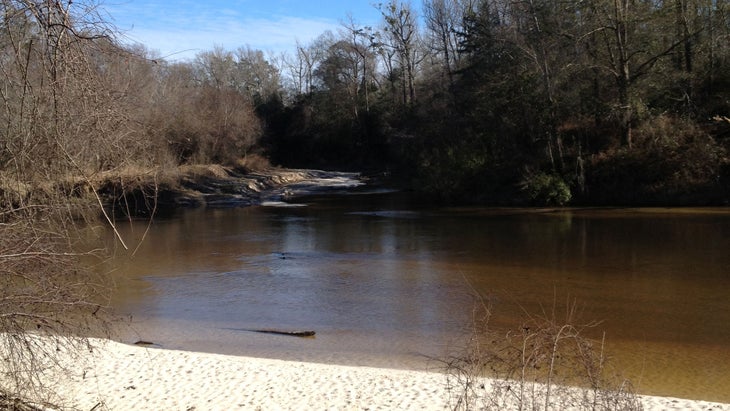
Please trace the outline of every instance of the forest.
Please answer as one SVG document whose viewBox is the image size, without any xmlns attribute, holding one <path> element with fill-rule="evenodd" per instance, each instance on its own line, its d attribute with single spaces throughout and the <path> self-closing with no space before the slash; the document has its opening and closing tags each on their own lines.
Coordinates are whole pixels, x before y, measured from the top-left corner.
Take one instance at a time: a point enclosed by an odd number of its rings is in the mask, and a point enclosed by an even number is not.
<svg viewBox="0 0 730 411">
<path fill-rule="evenodd" d="M 728 55 L 730 22 L 726 2 L 719 1 L 551 0 L 503 1 L 426 0 L 417 8 L 413 3 L 393 1 L 379 7 L 383 18 L 380 28 L 362 27 L 349 20 L 337 35 L 326 33 L 311 44 L 299 47 L 297 56 L 286 66 L 291 82 L 287 105 L 267 106 L 263 118 L 268 127 L 262 141 L 275 161 L 300 165 L 336 165 L 359 164 L 362 169 L 384 167 L 394 176 L 434 200 L 498 205 L 685 205 L 726 204 L 728 197 Z"/>
<path fill-rule="evenodd" d="M 186 164 L 238 164 L 250 154 L 266 157 L 273 165 L 356 170 L 385 177 L 434 201 L 503 205 L 724 205 L 730 197 L 730 69 L 730 12 L 725 1 L 697 0 L 646 1 L 638 0 L 424 0 L 421 4 L 394 0 L 376 5 L 383 17 L 379 27 L 360 26 L 354 17 L 345 18 L 336 33 L 327 31 L 308 44 L 296 44 L 296 52 L 273 55 L 243 45 L 234 51 L 216 47 L 183 61 L 168 61 L 139 44 L 128 45 L 92 2 L 3 1 L 2 45 L 3 123 L 0 171 L 4 179 L 26 187 L 4 192 L 32 192 L 36 183 L 62 180 L 96 184 L 106 175 L 152 173 Z"/>
</svg>

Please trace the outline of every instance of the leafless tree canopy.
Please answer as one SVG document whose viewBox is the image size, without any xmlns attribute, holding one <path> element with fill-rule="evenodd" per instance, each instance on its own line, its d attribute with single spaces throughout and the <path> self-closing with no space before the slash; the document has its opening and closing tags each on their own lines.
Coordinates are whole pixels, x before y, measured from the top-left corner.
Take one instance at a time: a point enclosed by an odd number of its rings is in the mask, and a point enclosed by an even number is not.
<svg viewBox="0 0 730 411">
<path fill-rule="evenodd" d="M 108 285 L 80 261 L 98 253 L 88 240 L 91 236 L 86 221 L 96 221 L 100 212 L 94 186 L 98 173 L 123 166 L 131 157 L 138 161 L 148 149 L 146 140 L 139 138 L 143 130 L 136 125 L 130 92 L 136 85 L 128 74 L 138 59 L 115 46 L 110 30 L 102 24 L 91 2 L 16 1 L 4 0 L 0 4 L 3 19 L 0 23 L 0 172 L 0 355 L 3 367 L 0 376 L 0 391 L 21 395 L 32 385 L 38 358 L 43 356 L 31 335 L 36 334 L 51 336 L 60 344 L 72 341 L 67 336 L 97 331 L 103 322 Z"/>
</svg>

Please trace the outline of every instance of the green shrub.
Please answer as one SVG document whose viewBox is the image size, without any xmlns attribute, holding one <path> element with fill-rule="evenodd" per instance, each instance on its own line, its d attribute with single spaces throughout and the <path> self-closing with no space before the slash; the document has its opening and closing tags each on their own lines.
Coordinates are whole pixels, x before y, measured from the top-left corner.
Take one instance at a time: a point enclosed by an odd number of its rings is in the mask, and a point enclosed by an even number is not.
<svg viewBox="0 0 730 411">
<path fill-rule="evenodd" d="M 541 172 L 526 176 L 522 183 L 522 188 L 529 200 L 534 205 L 541 205 L 563 206 L 570 202 L 571 198 L 571 190 L 567 183 L 558 175 Z"/>
</svg>

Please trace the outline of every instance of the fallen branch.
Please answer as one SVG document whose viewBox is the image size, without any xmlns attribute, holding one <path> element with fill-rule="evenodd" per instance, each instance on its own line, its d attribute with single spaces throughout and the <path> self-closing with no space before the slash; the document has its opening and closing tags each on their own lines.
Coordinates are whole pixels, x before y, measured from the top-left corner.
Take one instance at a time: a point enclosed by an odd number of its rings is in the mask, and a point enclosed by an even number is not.
<svg viewBox="0 0 730 411">
<path fill-rule="evenodd" d="M 231 330 L 261 333 L 282 335 L 300 337 L 315 337 L 316 332 L 311 330 L 291 331 L 280 330 L 268 329 L 250 329 L 230 328 L 226 328 Z"/>
</svg>

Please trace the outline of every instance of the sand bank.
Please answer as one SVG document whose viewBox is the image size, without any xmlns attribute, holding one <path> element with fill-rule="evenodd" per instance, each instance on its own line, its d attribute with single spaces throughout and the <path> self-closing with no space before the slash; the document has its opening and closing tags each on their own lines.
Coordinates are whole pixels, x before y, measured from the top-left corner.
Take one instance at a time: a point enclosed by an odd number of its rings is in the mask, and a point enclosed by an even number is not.
<svg viewBox="0 0 730 411">
<path fill-rule="evenodd" d="M 169 350 L 126 345 L 111 341 L 93 339 L 90 350 L 79 358 L 63 360 L 71 369 L 63 374 L 49 373 L 45 376 L 48 385 L 53 387 L 59 397 L 47 398 L 66 407 L 82 410 L 257 410 L 389 410 L 393 409 L 434 410 L 450 409 L 445 377 L 442 373 L 307 363 Z M 730 410 L 730 404 L 722 404 L 662 397 L 641 396 L 640 400 L 646 410 Z M 61 352 L 60 358 L 68 357 Z"/>
</svg>

